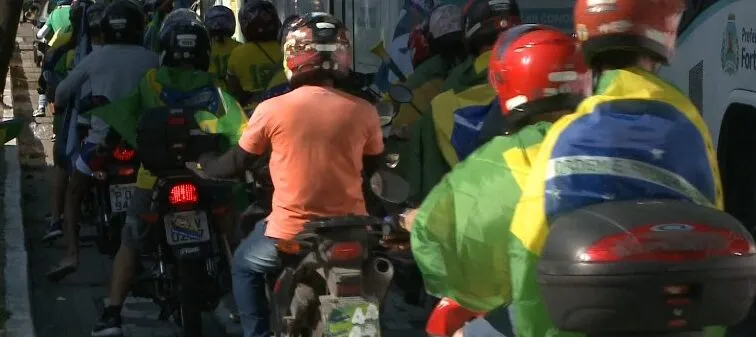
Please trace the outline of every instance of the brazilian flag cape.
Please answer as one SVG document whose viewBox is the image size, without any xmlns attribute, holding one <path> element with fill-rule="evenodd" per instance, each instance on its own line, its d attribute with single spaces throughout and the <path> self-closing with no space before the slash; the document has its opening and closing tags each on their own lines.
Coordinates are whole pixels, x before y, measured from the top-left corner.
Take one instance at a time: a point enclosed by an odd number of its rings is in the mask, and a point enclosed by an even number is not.
<svg viewBox="0 0 756 337">
<path fill-rule="evenodd" d="M 611 200 L 631 200 L 645 198 L 676 199 L 723 209 L 722 191 L 714 148 L 706 125 L 695 107 L 685 95 L 653 74 L 636 68 L 607 71 L 601 78 L 596 95 L 588 98 L 581 103 L 574 114 L 563 117 L 548 132 L 522 192 L 521 200 L 516 209 L 508 244 L 510 259 L 515 330 L 518 337 L 532 337 L 577 336 L 554 328 L 541 299 L 537 278 L 538 260 L 549 231 L 549 223 L 559 215 L 588 205 Z M 720 337 L 724 335 L 724 328 L 708 328 L 706 337 Z"/>
<path fill-rule="evenodd" d="M 398 113 L 392 122 L 392 126 L 398 128 L 407 125 L 409 125 L 418 120 L 422 113 L 429 110 L 431 101 L 435 97 L 441 92 L 441 88 L 452 66 L 451 62 L 440 55 L 436 55 L 419 65 L 403 84 L 407 88 L 412 90 L 413 96 L 412 104 L 400 104 Z"/>
<path fill-rule="evenodd" d="M 470 154 L 478 146 L 477 137 L 485 115 L 491 107 L 496 94 L 487 83 L 487 69 L 490 51 L 481 55 L 472 62 L 466 62 L 453 69 L 442 87 L 447 89 L 432 100 L 430 111 L 426 111 L 412 127 L 409 154 L 403 157 L 410 159 L 405 161 L 404 176 L 409 181 L 414 199 L 421 200 L 459 160 Z"/>
<path fill-rule="evenodd" d="M 470 310 L 486 312 L 509 302 L 511 297 L 508 252 L 505 242 L 514 211 L 520 197 L 521 188 L 530 172 L 530 163 L 534 161 L 540 145 L 552 123 L 540 122 L 524 128 L 510 136 L 497 136 L 474 152 L 466 159 L 455 167 L 428 195 L 418 210 L 411 232 L 411 245 L 414 257 L 423 275 L 427 291 L 435 296 L 451 298 Z"/>
<path fill-rule="evenodd" d="M 224 135 L 228 146 L 237 143 L 247 123 L 247 118 L 242 109 L 232 96 L 215 87 L 212 75 L 202 71 L 189 71 L 166 67 L 149 70 L 142 80 L 134 93 L 122 99 L 102 107 L 91 110 L 91 115 L 99 117 L 128 142 L 131 146 L 136 147 L 136 132 L 139 119 L 142 112 L 149 109 L 174 104 L 170 102 L 183 102 L 188 105 L 194 105 L 191 100 L 205 97 L 212 97 L 207 102 L 208 109 L 204 111 L 199 111 L 195 116 L 200 126 L 205 132 Z M 144 169 L 140 169 L 137 181 L 137 187 L 145 189 L 152 188 L 156 178 Z"/>
<path fill-rule="evenodd" d="M 436 55 L 418 66 L 403 85 L 412 91 L 413 96 L 412 104 L 399 104 L 398 112 L 392 123 L 392 128 L 397 129 L 409 126 L 418 121 L 424 112 L 430 111 L 432 99 L 438 95 L 446 77 L 452 67 L 452 63 L 440 55 Z M 399 153 L 401 158 L 408 158 L 413 155 L 411 145 L 411 141 L 407 139 L 400 139 L 391 137 L 387 140 L 385 145 L 388 152 Z M 404 160 L 399 162 L 396 168 L 397 172 L 406 172 L 405 167 Z M 383 100 L 391 101 L 388 94 Z"/>
</svg>

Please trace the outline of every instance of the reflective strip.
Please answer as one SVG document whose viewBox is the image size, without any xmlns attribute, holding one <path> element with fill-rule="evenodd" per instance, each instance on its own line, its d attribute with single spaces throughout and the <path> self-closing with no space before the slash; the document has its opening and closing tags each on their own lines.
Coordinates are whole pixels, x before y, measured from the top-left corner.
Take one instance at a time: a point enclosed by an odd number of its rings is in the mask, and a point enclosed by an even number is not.
<svg viewBox="0 0 756 337">
<path fill-rule="evenodd" d="M 556 177 L 582 174 L 589 175 L 607 175 L 635 179 L 656 184 L 691 198 L 693 202 L 701 205 L 712 206 L 712 202 L 705 197 L 699 190 L 680 175 L 660 167 L 639 161 L 613 157 L 597 156 L 570 156 L 551 159 L 548 164 L 546 176 L 546 181 Z"/>
</svg>

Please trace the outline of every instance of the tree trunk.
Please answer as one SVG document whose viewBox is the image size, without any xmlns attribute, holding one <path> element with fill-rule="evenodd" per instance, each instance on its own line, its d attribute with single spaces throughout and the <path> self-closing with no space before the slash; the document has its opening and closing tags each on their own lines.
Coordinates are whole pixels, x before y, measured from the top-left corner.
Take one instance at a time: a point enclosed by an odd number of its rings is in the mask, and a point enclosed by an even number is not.
<svg viewBox="0 0 756 337">
<path fill-rule="evenodd" d="M 0 93 L 4 91 L 5 80 L 9 67 L 12 54 L 15 48 L 15 39 L 22 9 L 22 0 L 0 0 Z"/>
</svg>

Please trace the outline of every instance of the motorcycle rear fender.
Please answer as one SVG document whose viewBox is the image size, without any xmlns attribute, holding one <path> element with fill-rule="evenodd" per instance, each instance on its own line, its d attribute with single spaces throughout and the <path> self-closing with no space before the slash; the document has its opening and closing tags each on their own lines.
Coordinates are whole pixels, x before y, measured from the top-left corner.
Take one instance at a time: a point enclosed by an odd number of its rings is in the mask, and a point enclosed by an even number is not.
<svg viewBox="0 0 756 337">
<path fill-rule="evenodd" d="M 468 322 L 478 317 L 482 317 L 485 313 L 477 313 L 463 307 L 455 301 L 448 298 L 442 298 L 434 309 L 429 318 L 426 327 L 426 333 L 430 336 L 452 336 L 456 331 L 460 329 Z"/>
<path fill-rule="evenodd" d="M 318 285 L 325 283 L 322 281 L 323 277 L 318 271 L 316 259 L 313 253 L 307 253 L 304 257 L 291 255 L 281 256 L 283 265 L 285 266 L 275 279 L 270 278 L 271 300 L 278 326 L 284 323 L 280 320 L 287 315 L 288 310 L 290 307 L 297 287 L 301 282 L 312 286 L 316 292 L 324 292 L 324 287 Z M 284 330 L 275 330 L 279 332 Z M 317 280 L 312 278 L 320 278 Z"/>
</svg>

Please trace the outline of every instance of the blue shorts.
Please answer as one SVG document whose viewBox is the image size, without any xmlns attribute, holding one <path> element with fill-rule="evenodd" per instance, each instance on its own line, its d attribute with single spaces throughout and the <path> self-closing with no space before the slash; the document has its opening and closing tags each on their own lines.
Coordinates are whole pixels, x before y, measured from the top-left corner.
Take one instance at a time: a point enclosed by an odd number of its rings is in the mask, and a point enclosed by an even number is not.
<svg viewBox="0 0 756 337">
<path fill-rule="evenodd" d="M 467 324 L 463 329 L 464 336 L 485 337 L 515 337 L 513 326 L 510 319 L 511 312 L 511 308 L 507 306 L 497 308 L 489 312 L 485 317 L 476 319 Z"/>
</svg>

